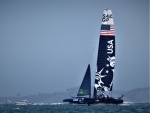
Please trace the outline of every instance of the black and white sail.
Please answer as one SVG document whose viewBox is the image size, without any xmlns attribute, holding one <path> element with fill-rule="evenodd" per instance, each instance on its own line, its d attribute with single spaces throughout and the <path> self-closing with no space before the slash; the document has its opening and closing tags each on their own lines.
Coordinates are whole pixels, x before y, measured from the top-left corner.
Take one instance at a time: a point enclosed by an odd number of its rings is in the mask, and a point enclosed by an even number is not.
<svg viewBox="0 0 150 113">
<path fill-rule="evenodd" d="M 113 18 L 112 11 L 107 9 L 105 9 L 103 13 L 102 23 L 100 32 L 99 45 L 98 50 L 97 65 L 97 69 L 95 77 L 94 93 L 94 97 L 96 97 L 98 91 L 103 91 L 101 92 L 108 91 L 112 91 L 113 81 L 114 70 L 115 64 L 115 32 Z"/>
<path fill-rule="evenodd" d="M 91 77 L 90 64 L 89 64 L 86 71 L 85 75 L 82 82 L 78 92 L 77 95 L 78 96 L 85 96 L 89 95 L 89 99 L 91 96 Z"/>
</svg>

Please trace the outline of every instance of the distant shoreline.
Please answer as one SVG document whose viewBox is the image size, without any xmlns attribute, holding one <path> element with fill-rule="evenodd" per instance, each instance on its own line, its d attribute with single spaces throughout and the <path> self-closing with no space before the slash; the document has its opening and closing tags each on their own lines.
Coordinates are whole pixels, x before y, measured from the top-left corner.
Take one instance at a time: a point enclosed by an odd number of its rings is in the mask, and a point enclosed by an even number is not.
<svg viewBox="0 0 150 113">
<path fill-rule="evenodd" d="M 25 96 L 11 97 L 0 97 L 0 104 L 4 104 L 8 101 L 10 101 L 10 103 L 14 103 L 18 101 L 24 100 L 25 99 L 29 101 L 31 103 L 61 103 L 64 98 L 71 98 L 71 96 L 73 96 L 77 94 L 78 88 L 79 87 L 75 87 L 73 88 L 67 89 L 67 90 L 62 92 L 48 93 L 41 93 L 34 95 Z M 150 87 L 147 87 L 143 88 L 136 88 L 129 91 L 125 91 L 115 90 L 113 92 L 113 97 L 118 97 L 123 94 L 124 96 L 123 98 L 125 102 L 138 103 L 150 103 L 150 98 L 149 93 L 150 95 L 149 91 L 150 93 Z"/>
</svg>

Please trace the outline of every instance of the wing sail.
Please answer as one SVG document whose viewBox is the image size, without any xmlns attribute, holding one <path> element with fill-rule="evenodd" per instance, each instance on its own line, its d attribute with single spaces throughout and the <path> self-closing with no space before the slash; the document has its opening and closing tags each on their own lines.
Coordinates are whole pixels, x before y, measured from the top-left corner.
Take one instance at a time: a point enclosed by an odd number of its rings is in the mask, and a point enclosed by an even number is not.
<svg viewBox="0 0 150 113">
<path fill-rule="evenodd" d="M 97 71 L 95 77 L 94 93 L 94 97 L 95 95 L 96 97 L 97 91 L 112 91 L 113 81 L 114 70 L 115 64 L 115 32 L 113 19 L 112 12 L 111 10 L 105 9 L 103 13 L 102 23 L 100 32 L 99 45 L 98 49 L 97 66 Z"/>
</svg>

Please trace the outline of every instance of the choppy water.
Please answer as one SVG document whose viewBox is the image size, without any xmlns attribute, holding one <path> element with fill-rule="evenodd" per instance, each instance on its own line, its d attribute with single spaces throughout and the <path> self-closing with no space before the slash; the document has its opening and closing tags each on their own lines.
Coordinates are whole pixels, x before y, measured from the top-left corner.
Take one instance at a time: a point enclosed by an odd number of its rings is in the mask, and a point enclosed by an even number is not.
<svg viewBox="0 0 150 113">
<path fill-rule="evenodd" d="M 25 106 L 9 105 L 0 105 L 0 113 L 150 113 L 150 104 L 148 103 L 124 103 L 126 104 L 118 105 L 107 105 L 101 104 L 86 106 L 88 105 L 77 105 L 69 104 L 51 105 L 29 105 Z"/>
</svg>

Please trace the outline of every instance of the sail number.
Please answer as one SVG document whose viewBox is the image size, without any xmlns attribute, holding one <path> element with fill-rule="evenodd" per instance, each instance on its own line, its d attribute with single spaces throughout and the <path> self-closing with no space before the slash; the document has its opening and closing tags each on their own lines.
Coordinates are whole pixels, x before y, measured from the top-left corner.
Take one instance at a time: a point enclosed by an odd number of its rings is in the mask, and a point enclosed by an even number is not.
<svg viewBox="0 0 150 113">
<path fill-rule="evenodd" d="M 112 18 L 112 14 L 103 14 L 103 18 L 102 21 L 104 22 L 109 20 L 109 18 Z"/>
</svg>

